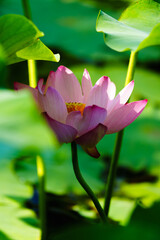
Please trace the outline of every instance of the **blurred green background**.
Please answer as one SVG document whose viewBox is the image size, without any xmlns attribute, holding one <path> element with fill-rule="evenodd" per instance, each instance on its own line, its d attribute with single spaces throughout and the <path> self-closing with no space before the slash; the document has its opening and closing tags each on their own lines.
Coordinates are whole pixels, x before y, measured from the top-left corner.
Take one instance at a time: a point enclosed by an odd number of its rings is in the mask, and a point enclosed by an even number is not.
<svg viewBox="0 0 160 240">
<path fill-rule="evenodd" d="M 1 152 L 0 163 L 0 217 L 0 239 L 35 239 L 39 234 L 36 214 L 37 208 L 37 181 L 35 155 L 40 152 L 44 157 L 47 173 L 47 181 L 46 185 L 49 234 L 49 239 L 53 239 L 55 233 L 59 233 L 59 229 L 83 222 L 83 217 L 94 218 L 96 214 L 90 202 L 84 192 L 75 179 L 71 164 L 70 144 L 64 145 L 55 150 L 56 144 L 52 141 L 53 135 L 42 120 L 37 115 L 36 108 L 30 101 L 30 96 L 18 97 L 14 104 L 11 96 L 12 107 L 8 107 L 7 118 L 2 118 L 6 112 L 7 101 L 0 103 L 1 109 L 1 132 L 8 140 L 8 135 L 13 135 L 9 143 L 0 138 L 0 148 Z M 143 236 L 139 233 L 143 233 L 148 225 L 149 233 L 145 239 L 158 239 L 160 231 L 158 226 L 160 219 L 158 212 L 160 208 L 160 91 L 159 67 L 160 59 L 160 46 L 154 46 L 143 50 L 139 52 L 134 80 L 135 86 L 131 101 L 148 98 L 148 104 L 143 113 L 136 121 L 126 128 L 120 158 L 116 184 L 110 212 L 111 219 L 118 222 L 122 225 L 127 225 L 128 235 L 124 235 L 123 230 L 116 230 L 123 238 L 131 236 L 136 228 L 137 239 Z M 89 71 L 93 84 L 103 75 L 108 76 L 117 85 L 117 92 L 123 88 L 127 70 L 129 52 L 119 53 L 110 49 L 104 44 L 103 35 L 95 30 L 97 16 L 100 9 L 117 19 L 125 8 L 133 1 L 129 0 L 120 1 L 112 0 L 107 1 L 103 0 L 45 0 L 30 0 L 33 22 L 45 35 L 41 40 L 55 53 L 60 53 L 61 59 L 59 63 L 43 61 L 37 61 L 38 77 L 46 79 L 51 70 L 56 70 L 59 65 L 64 65 L 72 70 L 80 82 L 85 67 Z M 113 150 L 115 134 L 108 135 L 97 145 L 101 156 L 97 161 L 88 156 L 79 148 L 79 159 L 82 172 L 89 184 L 103 202 L 104 190 L 104 185 L 106 181 L 110 160 Z M 27 61 L 7 66 L 3 63 L 0 68 L 1 78 L 0 84 L 1 88 L 12 89 L 14 81 L 28 83 Z M 0 0 L 0 15 L 12 13 L 17 14 L 24 14 L 20 0 Z M 107 230 L 112 239 L 117 239 L 112 230 Z M 106 234 L 106 230 L 97 230 L 97 233 Z M 86 236 L 94 229 L 86 229 Z M 7 124 L 4 131 L 3 123 Z M 68 231 L 68 238 L 72 239 Z M 93 239 L 98 238 L 95 233 Z M 133 216 L 129 222 L 133 212 Z"/>
</svg>

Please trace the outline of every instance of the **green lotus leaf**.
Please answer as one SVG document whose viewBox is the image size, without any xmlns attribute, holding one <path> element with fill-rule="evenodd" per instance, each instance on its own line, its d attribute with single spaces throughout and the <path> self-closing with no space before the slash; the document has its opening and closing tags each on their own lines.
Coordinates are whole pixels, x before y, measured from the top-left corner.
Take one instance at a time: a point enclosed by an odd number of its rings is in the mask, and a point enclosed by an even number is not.
<svg viewBox="0 0 160 240">
<path fill-rule="evenodd" d="M 1 44 L 0 45 L 0 85 L 1 87 L 5 86 L 5 81 L 6 67 L 6 58 L 5 53 Z"/>
<path fill-rule="evenodd" d="M 25 201 L 31 198 L 33 194 L 33 190 L 31 186 L 24 184 L 18 179 L 13 170 L 13 165 L 14 161 L 12 162 L 6 160 L 8 159 L 0 160 L 0 190 L 1 188 L 0 195 L 0 240 L 12 240 L 10 239 L 22 240 L 39 239 L 40 235 L 40 231 L 38 228 L 38 222 L 37 218 L 35 214 L 31 209 L 24 208 Z"/>
<path fill-rule="evenodd" d="M 11 159 L 22 156 L 32 154 L 40 154 L 45 151 L 48 154 L 54 152 L 57 144 L 58 144 L 56 138 L 53 133 L 45 122 L 41 115 L 36 107 L 34 100 L 29 92 L 25 90 L 26 91 L 13 92 L 15 91 L 0 90 L 0 133 L 1 131 L 0 138 L 0 159 Z"/>
<path fill-rule="evenodd" d="M 23 239 L 24 240 L 39 239 L 40 237 L 40 231 L 38 228 L 38 222 L 36 218 L 35 213 L 31 210 L 24 208 L 20 206 L 12 206 L 9 204 L 7 205 L 5 200 L 4 202 L 0 202 L 0 228 L 0 239 L 3 240 L 9 240 L 14 239 L 19 240 Z"/>
<path fill-rule="evenodd" d="M 44 45 L 40 39 L 37 39 L 34 43 L 23 49 L 17 52 L 16 53 L 16 54 L 11 57 L 9 61 L 10 65 L 12 63 L 19 62 L 25 60 L 31 59 L 36 60 L 42 60 L 58 62 L 60 59 L 60 55 L 58 54 L 53 54 L 53 52 L 48 48 Z"/>
<path fill-rule="evenodd" d="M 154 1 L 150 0 L 142 0 L 135 2 L 131 5 L 122 13 L 121 17 L 117 20 L 108 15 L 102 11 L 100 11 L 97 19 L 96 30 L 104 33 L 104 40 L 107 46 L 115 50 L 120 52 L 129 50 L 137 52 L 147 47 L 155 45 L 160 45 L 160 4 Z"/>
<path fill-rule="evenodd" d="M 54 55 L 39 39 L 39 37 L 45 36 L 44 35 L 44 33 L 40 31 L 39 30 L 32 22 L 25 17 L 20 15 L 12 14 L 8 14 L 1 17 L 0 18 L 0 30 L 1 28 L 0 37 L 0 43 L 2 46 L 5 52 L 7 60 L 7 64 L 11 64 L 25 60 L 32 59 L 54 61 L 58 62 L 59 60 L 59 54 Z"/>
</svg>

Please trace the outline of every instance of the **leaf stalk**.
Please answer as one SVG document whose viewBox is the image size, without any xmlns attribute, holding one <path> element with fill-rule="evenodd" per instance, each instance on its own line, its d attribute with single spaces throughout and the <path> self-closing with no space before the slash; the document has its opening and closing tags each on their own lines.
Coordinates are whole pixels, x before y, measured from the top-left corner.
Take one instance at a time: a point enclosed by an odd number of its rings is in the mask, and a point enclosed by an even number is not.
<svg viewBox="0 0 160 240">
<path fill-rule="evenodd" d="M 46 175 L 44 163 L 43 159 L 39 156 L 36 157 L 37 169 L 37 173 L 39 181 L 39 212 L 40 222 L 41 236 L 41 240 L 45 240 L 47 239 L 46 236 L 46 204 L 45 187 L 45 183 Z M 34 88 L 37 86 L 37 74 L 36 61 L 31 59 L 32 60 L 28 60 L 28 69 L 29 81 L 29 85 Z M 24 14 L 29 20 L 33 20 L 31 18 L 31 11 L 30 7 L 29 2 L 28 0 L 22 0 L 23 10 L 24 10 Z"/>
<path fill-rule="evenodd" d="M 109 212 L 110 204 L 115 181 L 117 168 L 119 158 L 121 149 L 124 132 L 124 129 L 117 133 L 115 142 L 113 154 L 111 160 L 108 176 L 107 181 L 105 194 L 104 209 L 106 216 L 108 216 Z M 129 84 L 129 82 L 133 80 L 134 75 L 135 71 L 136 63 L 137 52 L 131 52 L 129 61 L 127 74 L 125 82 L 125 86 Z"/>
</svg>

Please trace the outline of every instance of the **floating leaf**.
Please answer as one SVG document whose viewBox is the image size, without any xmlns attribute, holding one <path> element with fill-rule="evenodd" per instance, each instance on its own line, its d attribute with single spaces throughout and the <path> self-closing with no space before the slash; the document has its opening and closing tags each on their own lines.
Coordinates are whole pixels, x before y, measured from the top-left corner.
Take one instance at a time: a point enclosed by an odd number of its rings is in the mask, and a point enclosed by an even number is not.
<svg viewBox="0 0 160 240">
<path fill-rule="evenodd" d="M 110 208 L 109 213 L 109 218 L 119 223 L 119 224 L 124 226 L 127 225 L 136 206 L 136 201 L 134 200 L 129 199 L 120 197 L 115 197 L 113 196 L 111 200 Z M 92 201 L 89 198 L 87 203 L 87 201 L 82 203 L 82 202 L 76 204 L 78 205 L 74 205 L 72 209 L 78 212 L 82 216 L 92 218 L 97 218 L 97 212 Z M 100 204 L 103 206 L 104 204 L 104 197 L 103 199 L 99 199 Z"/>
<path fill-rule="evenodd" d="M 20 15 L 10 14 L 8 14 L 3 16 L 0 19 L 0 30 L 1 28 L 0 37 L 0 44 L 2 45 L 6 55 L 7 59 L 7 63 L 10 64 L 28 59 L 35 59 L 53 61 L 59 62 L 59 54 L 54 55 L 38 38 L 44 36 L 44 33 L 38 30 L 38 28 L 29 20 L 25 17 Z M 42 52 L 42 57 L 41 55 Z"/>
<path fill-rule="evenodd" d="M 37 226 L 38 226 L 38 222 L 36 219 L 34 212 L 28 209 L 23 208 L 19 206 L 5 204 L 7 203 L 5 202 L 0 201 L 0 232 L 2 232 L 2 237 L 6 236 L 8 240 L 10 239 L 23 240 L 39 239 L 40 237 L 40 232 Z M 33 226 L 33 221 L 36 226 Z M 2 240 L 4 239 L 5 240 L 5 238 L 1 238 Z"/>
<path fill-rule="evenodd" d="M 24 184 L 23 182 L 19 180 L 15 174 L 14 174 L 12 166 L 12 162 L 6 160 L 0 160 L 0 240 L 7 240 L 14 239 L 18 240 L 25 239 L 23 240 L 38 239 L 40 233 L 38 227 L 38 222 L 34 212 L 26 209 L 22 206 L 27 199 L 32 197 L 33 191 L 32 187 Z"/>
<path fill-rule="evenodd" d="M 118 21 L 100 10 L 97 20 L 96 30 L 99 32 L 103 32 L 105 37 L 105 41 L 106 45 L 113 49 L 117 51 L 125 51 L 129 50 L 134 51 L 139 51 L 144 48 L 155 45 L 160 45 L 160 4 L 152 0 L 142 0 L 135 2 L 124 11 Z"/>
<path fill-rule="evenodd" d="M 143 205 L 143 206 L 147 207 L 151 207 L 155 201 L 160 201 L 160 181 L 159 181 L 155 183 L 146 183 L 148 182 L 142 183 L 122 184 L 121 189 L 120 188 L 121 194 L 122 194 L 133 199 L 138 199 Z"/>
<path fill-rule="evenodd" d="M 135 200 L 132 200 L 125 198 L 112 197 L 111 202 L 109 213 L 109 217 L 115 221 L 121 222 L 119 223 L 122 225 L 127 225 L 136 206 L 136 204 Z"/>
</svg>

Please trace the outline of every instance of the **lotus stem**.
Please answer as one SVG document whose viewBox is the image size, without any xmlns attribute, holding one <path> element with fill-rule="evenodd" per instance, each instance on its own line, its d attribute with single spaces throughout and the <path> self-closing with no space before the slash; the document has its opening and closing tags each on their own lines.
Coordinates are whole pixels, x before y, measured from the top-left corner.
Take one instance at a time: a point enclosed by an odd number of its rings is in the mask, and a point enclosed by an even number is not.
<svg viewBox="0 0 160 240">
<path fill-rule="evenodd" d="M 92 200 L 98 212 L 103 223 L 107 222 L 106 221 L 106 216 L 103 209 L 102 208 L 97 198 L 89 186 L 85 181 L 81 174 L 78 162 L 77 148 L 77 144 L 73 141 L 71 144 L 72 158 L 73 169 L 76 177 L 78 181 L 83 188 Z"/>
<path fill-rule="evenodd" d="M 123 130 L 121 130 L 121 131 L 117 133 L 115 143 L 113 154 L 110 165 L 109 172 L 108 176 L 107 181 L 105 196 L 105 202 L 104 209 L 106 216 L 108 216 L 110 204 L 111 199 L 114 185 L 114 183 L 116 175 L 117 168 L 119 156 L 120 155 L 120 151 L 122 143 L 123 134 Z"/>
<path fill-rule="evenodd" d="M 36 64 L 35 60 L 30 60 L 26 61 L 28 62 L 28 69 L 29 81 L 29 85 L 34 88 L 37 86 L 37 73 Z"/>
<path fill-rule="evenodd" d="M 117 133 L 115 143 L 114 149 L 110 165 L 107 181 L 105 195 L 104 210 L 107 217 L 109 213 L 110 204 L 113 190 L 113 189 L 116 176 L 117 167 L 121 149 L 123 137 L 124 131 L 124 129 Z M 129 61 L 127 74 L 125 82 L 125 86 L 132 80 L 133 80 L 136 64 L 136 61 L 137 53 L 135 52 L 131 52 Z"/>
<path fill-rule="evenodd" d="M 137 52 L 132 51 L 130 55 L 130 57 L 129 61 L 127 74 L 125 82 L 125 86 L 129 84 L 130 81 L 132 81 L 134 76 L 136 64 L 137 54 Z"/>
<path fill-rule="evenodd" d="M 46 204 L 45 187 L 45 167 L 43 159 L 39 156 L 36 157 L 37 167 L 37 173 L 39 181 L 38 180 L 39 186 L 39 212 L 40 222 L 41 236 L 41 240 L 43 240 L 47 239 L 46 236 Z"/>
<path fill-rule="evenodd" d="M 46 208 L 45 189 L 45 180 L 46 176 L 44 163 L 43 159 L 39 156 L 36 157 L 37 169 L 37 173 L 39 181 L 39 214 L 40 222 L 41 236 L 41 240 L 46 240 Z M 28 60 L 28 69 L 29 81 L 29 85 L 34 88 L 37 86 L 37 73 L 36 64 L 35 60 Z M 24 14 L 30 21 L 31 19 L 31 12 L 29 2 L 28 0 L 22 0 L 23 10 L 24 10 Z"/>
<path fill-rule="evenodd" d="M 26 16 L 30 21 L 32 19 L 31 15 L 31 11 L 30 7 L 29 0 L 22 0 L 23 9 L 25 17 Z"/>
</svg>

